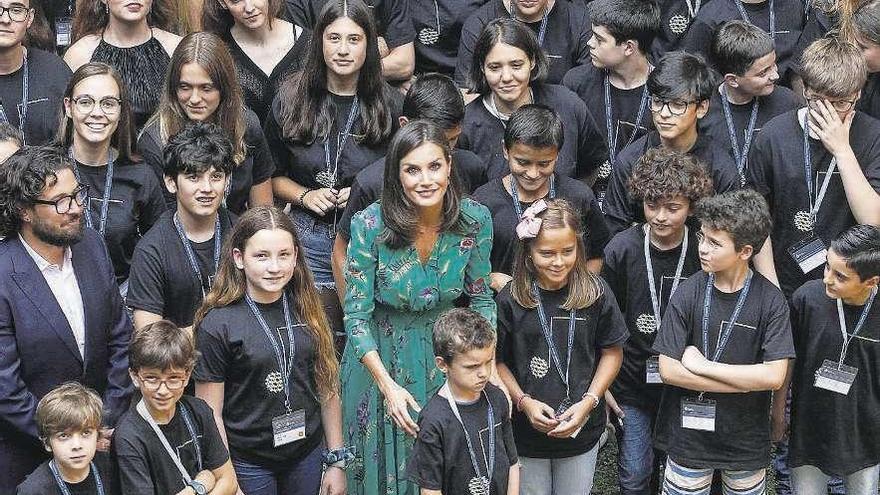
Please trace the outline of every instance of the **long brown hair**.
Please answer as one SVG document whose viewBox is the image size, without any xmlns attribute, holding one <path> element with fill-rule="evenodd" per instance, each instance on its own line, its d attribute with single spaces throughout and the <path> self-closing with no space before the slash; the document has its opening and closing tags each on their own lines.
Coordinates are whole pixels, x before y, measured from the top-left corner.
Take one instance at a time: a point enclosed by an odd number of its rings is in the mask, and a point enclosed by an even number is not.
<svg viewBox="0 0 880 495">
<path fill-rule="evenodd" d="M 562 307 L 568 310 L 585 308 L 590 306 L 602 296 L 602 286 L 598 278 L 587 269 L 587 260 L 583 241 L 584 231 L 580 215 L 570 203 L 563 199 L 547 200 L 547 209 L 536 216 L 543 221 L 538 236 L 546 230 L 568 228 L 576 234 L 576 260 L 574 266 L 568 276 L 568 295 Z M 531 247 L 538 237 L 521 240 L 518 245 L 513 265 L 513 278 L 511 284 L 511 295 L 520 306 L 530 309 L 538 306 L 532 292 L 532 286 L 537 277 L 536 270 L 531 258 Z"/>
<path fill-rule="evenodd" d="M 247 154 L 245 139 L 246 125 L 242 96 L 235 70 L 235 64 L 226 44 L 216 35 L 205 32 L 196 32 L 184 37 L 172 55 L 165 80 L 164 89 L 158 109 L 148 122 L 147 126 L 158 120 L 160 141 L 166 144 L 169 137 L 180 131 L 190 121 L 178 100 L 177 91 L 183 66 L 193 62 L 204 70 L 220 92 L 221 98 L 219 105 L 211 119 L 216 124 L 227 132 L 234 149 L 234 160 L 236 164 L 241 163 Z"/>
<path fill-rule="evenodd" d="M 110 76 L 115 82 L 119 92 L 119 97 L 121 101 L 120 114 L 116 129 L 111 138 L 111 145 L 117 149 L 119 156 L 133 162 L 140 161 L 140 157 L 135 153 L 133 145 L 135 138 L 135 128 L 132 122 L 131 105 L 126 86 L 118 72 L 112 67 L 102 62 L 89 62 L 75 71 L 68 83 L 64 95 L 64 99 L 72 99 L 75 87 L 85 79 L 95 76 Z M 74 125 L 72 119 L 62 112 L 56 138 L 56 143 L 65 150 L 73 144 Z"/>
<path fill-rule="evenodd" d="M 224 244 L 223 251 L 214 284 L 196 313 L 193 326 L 196 331 L 207 314 L 213 309 L 227 306 L 242 300 L 245 294 L 246 280 L 243 271 L 237 268 L 233 260 L 232 253 L 234 248 L 244 253 L 248 240 L 261 230 L 282 229 L 290 234 L 299 258 L 287 287 L 292 293 L 295 303 L 294 307 L 297 318 L 306 325 L 316 345 L 316 365 L 317 385 L 323 399 L 339 392 L 338 379 L 339 366 L 335 351 L 332 333 L 321 301 L 315 288 L 314 279 L 303 257 L 303 250 L 292 221 L 279 209 L 269 206 L 259 206 L 247 210 L 241 217 Z"/>
<path fill-rule="evenodd" d="M 103 0 L 76 0 L 74 18 L 72 24 L 72 33 L 74 42 L 87 35 L 99 33 L 109 25 L 110 15 L 107 7 Z M 146 19 L 149 26 L 172 32 L 175 32 L 176 17 L 175 6 L 171 5 L 171 0 L 152 0 L 152 5 Z"/>
<path fill-rule="evenodd" d="M 202 29 L 222 36 L 230 31 L 235 22 L 234 18 L 227 8 L 221 4 L 221 0 L 208 0 L 204 2 L 202 18 Z M 273 29 L 273 21 L 281 14 L 284 3 L 282 0 L 267 0 L 267 11 L 263 13 L 266 15 L 269 29 Z"/>
</svg>

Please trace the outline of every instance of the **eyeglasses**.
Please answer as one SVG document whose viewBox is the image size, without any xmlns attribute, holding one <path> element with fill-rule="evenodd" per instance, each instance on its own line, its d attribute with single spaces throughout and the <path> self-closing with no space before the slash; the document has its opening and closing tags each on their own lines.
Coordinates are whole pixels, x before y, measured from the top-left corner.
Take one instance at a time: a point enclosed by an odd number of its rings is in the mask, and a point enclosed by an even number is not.
<svg viewBox="0 0 880 495">
<path fill-rule="evenodd" d="M 160 379 L 156 377 L 151 377 L 145 378 L 138 376 L 143 387 L 144 388 L 150 391 L 155 391 L 159 389 L 163 383 L 164 383 L 168 390 L 174 391 L 182 389 L 186 385 L 187 379 L 185 378 L 178 378 Z"/>
<path fill-rule="evenodd" d="M 21 22 L 25 21 L 28 17 L 32 9 L 24 6 L 18 5 L 14 5 L 10 7 L 6 7 L 0 6 L 0 19 L 2 19 L 3 14 L 7 12 L 11 21 L 17 22 Z"/>
<path fill-rule="evenodd" d="M 812 107 L 817 105 L 819 101 L 823 100 L 828 101 L 837 112 L 846 112 L 853 108 L 857 100 L 857 99 L 850 100 L 842 99 L 838 99 L 836 100 L 815 95 L 807 95 L 806 91 L 804 91 L 804 97 L 809 105 Z"/>
<path fill-rule="evenodd" d="M 103 98 L 97 102 L 102 112 L 106 115 L 114 115 L 119 112 L 121 105 L 121 99 L 109 96 Z M 96 103 L 95 99 L 90 96 L 80 96 L 72 99 L 77 109 L 80 113 L 87 114 L 92 111 Z"/>
<path fill-rule="evenodd" d="M 75 200 L 77 205 L 81 207 L 85 205 L 88 198 L 88 185 L 81 185 L 71 194 L 63 196 L 56 200 L 52 201 L 48 200 L 36 199 L 32 200 L 33 203 L 38 204 L 54 206 L 57 213 L 60 214 L 65 214 L 70 211 Z"/>
<path fill-rule="evenodd" d="M 658 113 L 662 112 L 663 108 L 666 107 L 672 115 L 677 116 L 683 115 L 691 104 L 696 102 L 694 102 L 676 99 L 670 100 L 664 99 L 654 96 L 652 96 L 650 100 L 650 108 L 653 113 Z"/>
</svg>

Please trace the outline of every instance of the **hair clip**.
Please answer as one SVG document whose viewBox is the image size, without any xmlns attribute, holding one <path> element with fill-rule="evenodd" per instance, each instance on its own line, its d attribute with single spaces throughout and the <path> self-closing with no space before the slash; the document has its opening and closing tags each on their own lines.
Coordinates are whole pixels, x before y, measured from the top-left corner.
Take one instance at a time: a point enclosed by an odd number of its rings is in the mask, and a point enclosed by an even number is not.
<svg viewBox="0 0 880 495">
<path fill-rule="evenodd" d="M 548 206 L 544 199 L 540 199 L 527 208 L 522 214 L 520 221 L 516 228 L 517 237 L 521 240 L 528 239 L 537 237 L 542 225 L 542 219 L 536 216 L 546 210 Z"/>
</svg>

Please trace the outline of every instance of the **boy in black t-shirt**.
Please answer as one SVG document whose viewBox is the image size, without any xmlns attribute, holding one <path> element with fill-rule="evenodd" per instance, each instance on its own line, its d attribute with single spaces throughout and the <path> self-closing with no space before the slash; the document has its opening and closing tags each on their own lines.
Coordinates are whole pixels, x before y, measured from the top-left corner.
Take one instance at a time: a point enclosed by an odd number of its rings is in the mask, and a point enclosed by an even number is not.
<svg viewBox="0 0 880 495">
<path fill-rule="evenodd" d="M 792 401 L 789 463 L 791 467 L 794 492 L 800 495 L 824 494 L 830 475 L 841 476 L 849 495 L 877 494 L 880 468 L 880 425 L 875 418 L 880 406 L 880 387 L 876 378 L 880 375 L 880 307 L 875 300 L 880 274 L 880 230 L 875 226 L 859 225 L 849 229 L 830 244 L 823 280 L 811 280 L 794 292 L 791 303 L 793 329 L 798 357 L 792 375 Z M 774 409 L 774 425 L 784 426 L 784 416 Z"/>
<path fill-rule="evenodd" d="M 164 318 L 185 329 L 191 327 L 194 315 L 204 296 L 210 289 L 219 261 L 222 243 L 232 226 L 233 217 L 222 205 L 234 162 L 232 146 L 224 131 L 213 124 L 195 123 L 189 125 L 170 139 L 164 153 L 164 179 L 166 188 L 176 196 L 176 208 L 163 214 L 139 242 L 132 257 L 128 292 L 126 302 L 134 311 L 134 325 L 136 329 Z"/>
<path fill-rule="evenodd" d="M 53 459 L 42 464 L 17 487 L 17 495 L 116 495 L 120 493 L 107 458 L 96 454 L 102 420 L 102 401 L 95 392 L 77 382 L 69 382 L 58 387 L 43 396 L 36 409 L 36 420 L 38 431 L 47 451 L 52 453 Z"/>
<path fill-rule="evenodd" d="M 447 381 L 422 409 L 419 421 L 419 433 L 407 466 L 407 478 L 419 485 L 422 495 L 519 495 L 519 468 L 510 419 L 510 404 L 502 390 L 488 382 L 493 370 L 496 339 L 494 330 L 488 321 L 470 309 L 457 308 L 445 312 L 434 325 L 433 338 L 436 365 L 447 377 Z"/>
<path fill-rule="evenodd" d="M 125 493 L 164 495 L 168 494 L 187 495 L 232 495 L 239 489 L 228 452 L 216 425 L 213 411 L 202 399 L 182 395 L 196 361 L 196 352 L 193 339 L 189 332 L 166 320 L 160 320 L 135 332 L 129 350 L 130 372 L 133 381 L 142 393 L 142 399 L 122 417 L 113 438 L 113 451 L 119 466 L 121 487 Z"/>
<path fill-rule="evenodd" d="M 656 447 L 668 453 L 663 489 L 665 493 L 701 493 L 708 490 L 715 470 L 720 470 L 726 494 L 763 493 L 770 454 L 770 391 L 780 389 L 784 382 L 789 359 L 794 357 L 788 307 L 782 293 L 764 277 L 751 271 L 748 262 L 770 233 L 770 216 L 763 198 L 753 191 L 739 190 L 704 199 L 697 205 L 696 215 L 702 224 L 699 254 L 702 272 L 687 279 L 671 297 L 652 350 L 660 355 L 659 368 L 664 384 L 655 440 Z"/>
<path fill-rule="evenodd" d="M 808 280 L 821 278 L 828 243 L 856 223 L 880 224 L 880 121 L 854 109 L 866 77 L 866 64 L 858 48 L 833 36 L 814 42 L 805 50 L 801 62 L 807 107 L 780 115 L 768 122 L 756 138 L 749 160 L 746 182 L 766 198 L 773 215 L 773 228 L 766 245 L 754 259 L 755 269 L 779 285 L 787 296 Z"/>
<path fill-rule="evenodd" d="M 740 187 L 735 165 L 726 149 L 716 144 L 711 136 L 701 133 L 698 127 L 698 121 L 706 116 L 709 109 L 710 99 L 716 88 L 713 74 L 702 57 L 684 52 L 671 52 L 662 58 L 648 78 L 647 86 L 650 96 L 650 110 L 655 129 L 628 145 L 619 153 L 610 178 L 608 189 L 603 206 L 609 228 L 613 234 L 644 221 L 641 204 L 630 197 L 628 188 L 629 178 L 637 161 L 649 149 L 660 146 L 695 156 L 709 167 L 716 192 L 722 192 Z"/>
<path fill-rule="evenodd" d="M 632 227 L 616 235 L 606 247 L 602 276 L 608 283 L 626 320 L 631 335 L 624 346 L 624 358 L 620 372 L 606 395 L 606 399 L 612 411 L 616 413 L 623 427 L 618 430 L 618 464 L 621 493 L 625 495 L 657 493 L 657 468 L 651 443 L 653 429 L 661 392 L 658 359 L 651 350 L 667 301 L 680 282 L 700 270 L 697 248 L 697 232 L 685 225 L 697 201 L 712 194 L 712 181 L 704 166 L 693 157 L 663 148 L 648 150 L 635 168 L 629 183 L 632 196 L 642 201 L 646 222 Z"/>
<path fill-rule="evenodd" d="M 654 1 L 634 0 L 595 0 L 589 4 L 592 27 L 592 36 L 588 41 L 591 63 L 575 67 L 567 72 L 562 83 L 577 94 L 585 103 L 595 123 L 599 124 L 597 131 L 605 140 L 609 158 L 598 170 L 597 180 L 593 185 L 600 203 L 605 193 L 612 166 L 619 151 L 653 127 L 648 110 L 648 91 L 646 83 L 651 67 L 647 53 L 660 27 L 660 10 Z"/>
<path fill-rule="evenodd" d="M 713 36 L 710 48 L 710 61 L 724 79 L 711 98 L 709 113 L 699 122 L 700 132 L 712 136 L 714 142 L 727 147 L 743 183 L 748 154 L 755 135 L 769 119 L 797 107 L 798 103 L 791 90 L 776 85 L 779 78 L 773 41 L 767 33 L 750 23 L 734 19 L 720 26 Z"/>
</svg>

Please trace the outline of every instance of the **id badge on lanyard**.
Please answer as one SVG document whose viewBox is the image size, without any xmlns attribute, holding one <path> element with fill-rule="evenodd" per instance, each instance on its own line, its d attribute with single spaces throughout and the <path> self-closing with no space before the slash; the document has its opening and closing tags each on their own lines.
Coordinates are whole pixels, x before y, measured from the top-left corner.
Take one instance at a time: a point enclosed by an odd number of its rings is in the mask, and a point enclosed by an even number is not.
<svg viewBox="0 0 880 495">
<path fill-rule="evenodd" d="M 825 264 L 827 260 L 827 248 L 822 240 L 817 235 L 812 235 L 794 244 L 788 248 L 788 253 L 798 266 L 803 273 L 807 274 Z"/>
<path fill-rule="evenodd" d="M 699 396 L 695 398 L 685 397 L 681 399 L 681 428 L 711 432 L 715 432 L 716 406 L 716 401 L 711 399 L 706 399 Z"/>
<path fill-rule="evenodd" d="M 663 383 L 660 373 L 659 356 L 652 356 L 647 359 L 646 364 L 646 384 L 659 384 Z"/>
<path fill-rule="evenodd" d="M 857 368 L 840 363 L 825 358 L 823 363 L 815 373 L 814 387 L 834 392 L 846 396 L 849 392 L 858 372 Z"/>
<path fill-rule="evenodd" d="M 278 416 L 272 418 L 273 446 L 278 447 L 302 440 L 306 437 L 306 416 L 303 408 L 295 411 Z"/>
</svg>

